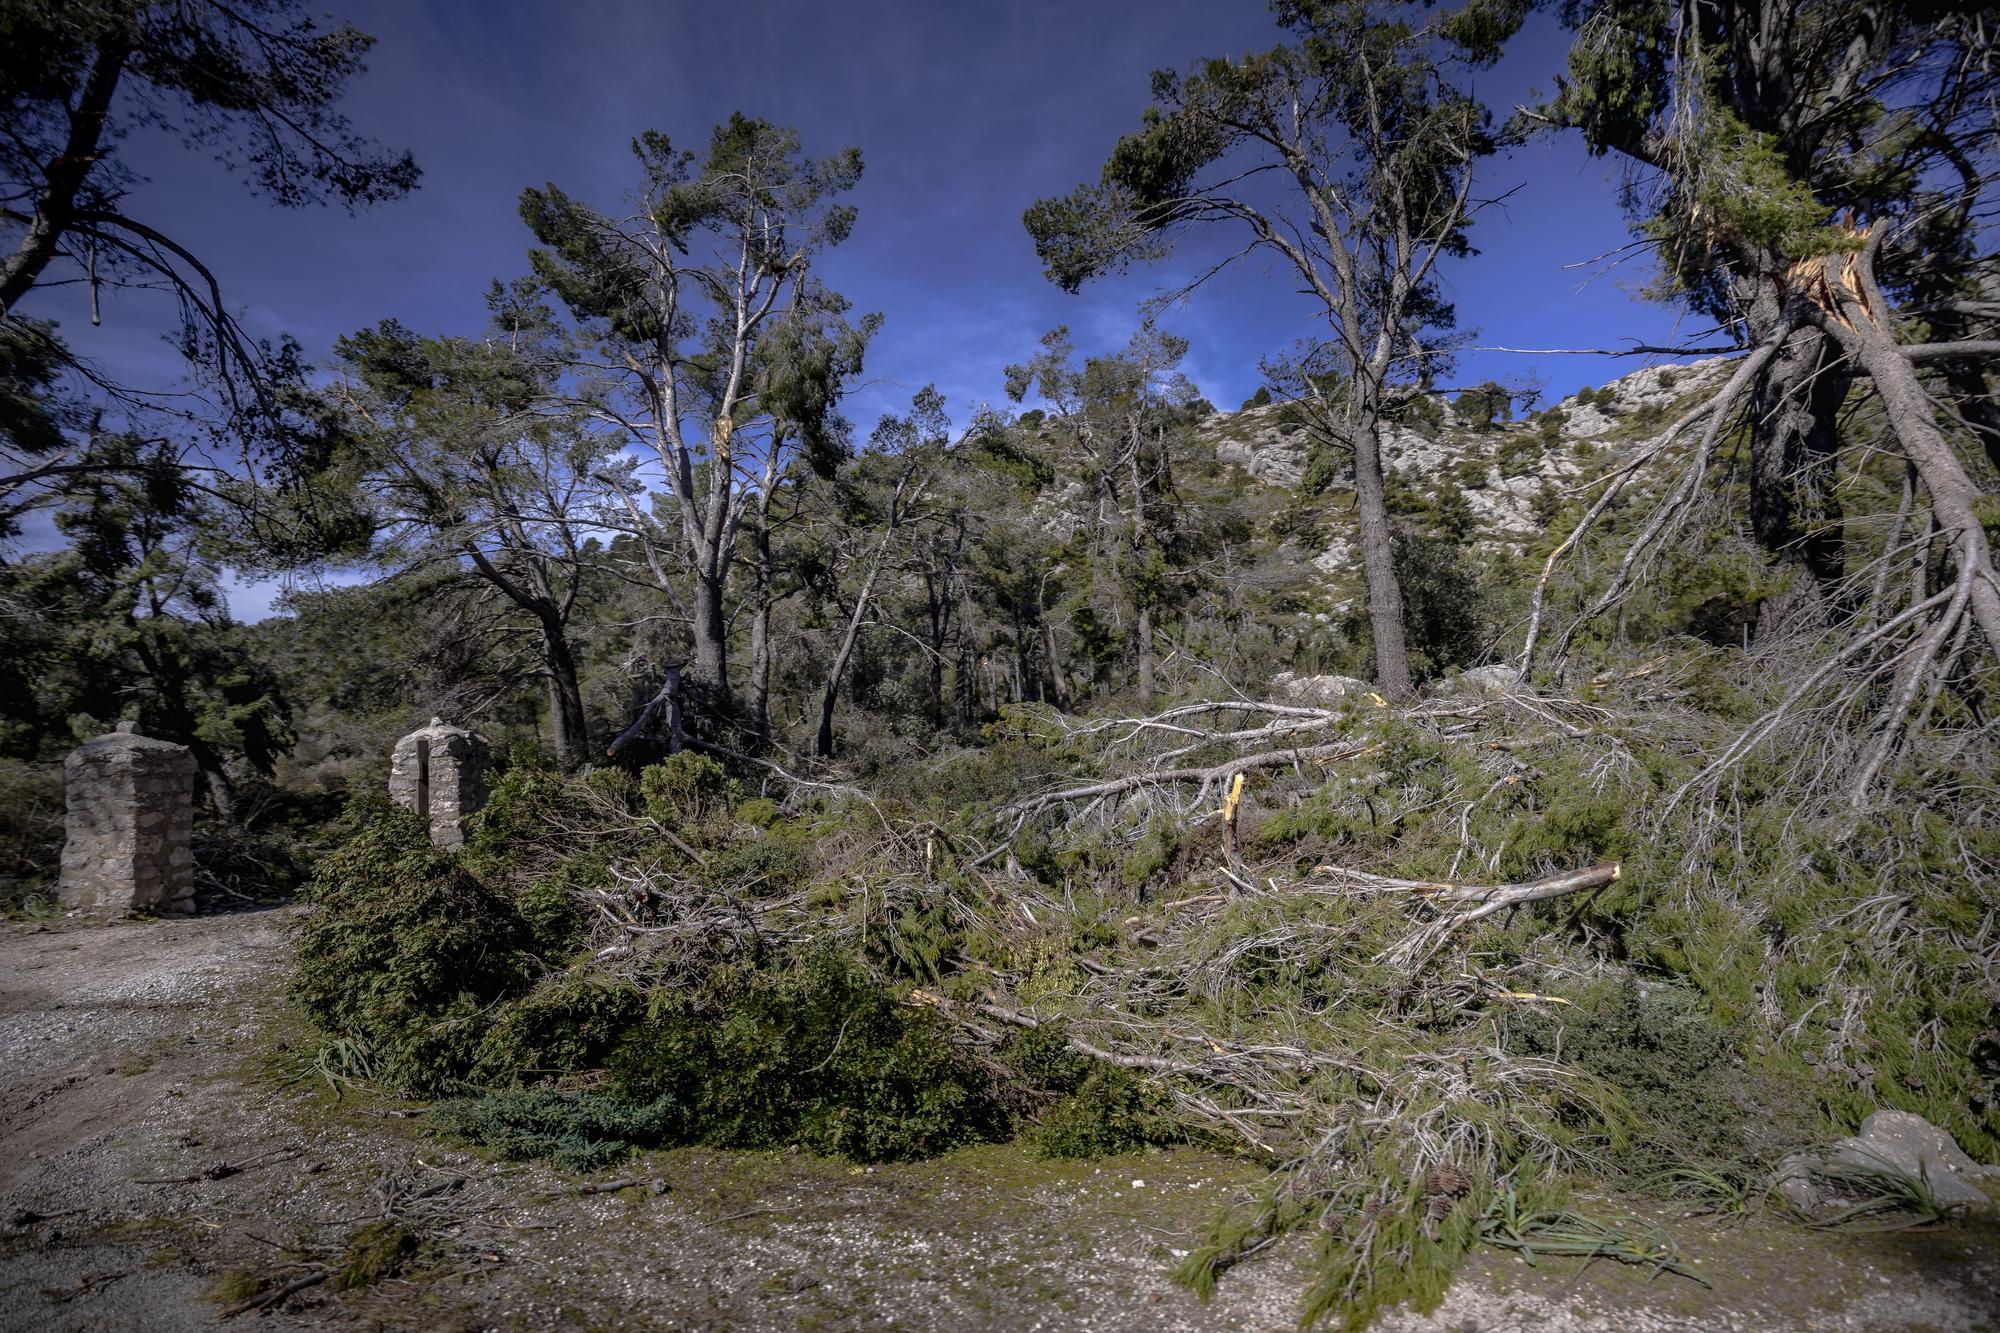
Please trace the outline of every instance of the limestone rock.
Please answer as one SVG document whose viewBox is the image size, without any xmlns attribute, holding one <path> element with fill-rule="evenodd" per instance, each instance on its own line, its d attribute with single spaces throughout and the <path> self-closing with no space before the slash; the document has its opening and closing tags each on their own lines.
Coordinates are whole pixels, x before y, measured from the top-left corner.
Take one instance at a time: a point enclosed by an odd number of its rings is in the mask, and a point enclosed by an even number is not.
<svg viewBox="0 0 2000 1333">
<path fill-rule="evenodd" d="M 1363 696 L 1372 688 L 1368 682 L 1352 677 L 1340 675 L 1300 675 L 1288 671 L 1278 673 L 1271 682 L 1274 693 L 1283 700 L 1308 706 L 1331 707 L 1348 698 Z"/>
<path fill-rule="evenodd" d="M 118 731 L 92 740 L 72 752 L 65 761 L 66 839 L 63 851 L 59 895 L 67 906 L 120 915 L 141 910 L 182 913 L 194 911 L 192 836 L 195 759 L 185 746 L 140 735 L 123 724 Z"/>
<path fill-rule="evenodd" d="M 1484 666 L 1464 671 L 1446 683 L 1446 692 L 1477 694 L 1487 696 L 1505 695 L 1520 684 L 1521 674 L 1517 667 L 1503 663 Z"/>
<path fill-rule="evenodd" d="M 1983 1207 L 1991 1201 L 1973 1182 L 1985 1179 L 2000 1179 L 2000 1168 L 1982 1166 L 1971 1159 L 1946 1132 L 1917 1115 L 1894 1110 L 1880 1110 L 1866 1118 L 1859 1134 L 1836 1141 L 1827 1157 L 1830 1164 L 1867 1169 L 1891 1169 L 1925 1179 L 1936 1197 L 1947 1205 Z"/>
<path fill-rule="evenodd" d="M 483 806 L 489 793 L 487 775 L 490 764 L 490 746 L 482 736 L 433 716 L 429 725 L 399 740 L 393 753 L 389 787 L 390 799 L 428 820 L 432 844 L 442 847 L 460 846 L 465 842 L 464 821 Z"/>
<path fill-rule="evenodd" d="M 2000 1180 L 2000 1167 L 1983 1166 L 1973 1161 L 1946 1132 L 1914 1113 L 1883 1109 L 1868 1116 L 1859 1134 L 1836 1141 L 1823 1158 L 1801 1155 L 1788 1156 L 1779 1166 L 1775 1185 L 1790 1206 L 1809 1216 L 1846 1206 L 1848 1194 L 1855 1192 L 1839 1174 L 1844 1171 L 1893 1171 L 1924 1180 L 1934 1197 L 1946 1208 L 1982 1209 L 1992 1207 L 1993 1199 L 1978 1187 L 1978 1182 Z"/>
</svg>

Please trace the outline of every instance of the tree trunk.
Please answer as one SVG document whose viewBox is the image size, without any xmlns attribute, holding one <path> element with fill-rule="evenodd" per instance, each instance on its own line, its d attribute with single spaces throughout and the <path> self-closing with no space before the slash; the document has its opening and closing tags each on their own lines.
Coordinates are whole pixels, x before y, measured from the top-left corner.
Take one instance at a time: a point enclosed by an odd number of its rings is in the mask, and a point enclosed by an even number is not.
<svg viewBox="0 0 2000 1333">
<path fill-rule="evenodd" d="M 1887 311 L 1875 284 L 1869 255 L 1850 256 L 1842 274 L 1833 275 L 1834 258 L 1823 260 L 1838 310 L 1823 309 L 1824 326 L 1872 377 L 1890 423 L 1906 457 L 1915 466 L 1928 492 L 1938 529 L 1951 541 L 1960 577 L 1971 579 L 1970 609 L 1993 654 L 2000 657 L 2000 591 L 1986 534 L 1974 507 L 1980 494 L 1936 423 L 1929 398 L 1907 354 L 1892 336 L 1879 312 Z"/>
<path fill-rule="evenodd" d="M 1071 704 L 1066 680 L 1061 660 L 1056 629 L 1051 619 L 1043 621 L 1051 687 L 1050 701 L 1061 711 L 1069 711 Z"/>
<path fill-rule="evenodd" d="M 1840 504 L 1835 490 L 1839 411 L 1851 382 L 1837 348 L 1816 328 L 1797 332 L 1776 355 L 1757 386 L 1751 416 L 1750 518 L 1760 544 L 1800 573 L 1821 617 L 1831 610 L 1844 574 L 1844 542 Z"/>
<path fill-rule="evenodd" d="M 833 753 L 833 715 L 840 685 L 858 638 L 889 541 L 894 530 L 893 525 L 877 549 L 875 558 L 858 593 L 848 624 L 823 687 L 815 751 L 820 758 L 830 758 Z"/>
<path fill-rule="evenodd" d="M 558 767 L 564 773 L 572 772 L 585 762 L 588 746 L 587 730 L 576 663 L 563 626 L 558 620 L 545 620 L 543 625 L 545 666 L 547 671 L 552 727 Z"/>
<path fill-rule="evenodd" d="M 757 749 L 768 747 L 770 740 L 770 717 L 769 712 L 771 657 L 770 624 L 772 606 L 771 579 L 772 565 L 769 526 L 769 485 L 760 496 L 755 537 L 754 592 L 754 609 L 751 629 L 749 697 L 749 726 Z"/>
<path fill-rule="evenodd" d="M 697 570 L 694 581 L 692 615 L 693 653 L 689 676 L 699 683 L 703 703 L 726 710 L 733 701 L 729 686 L 727 666 L 727 628 L 724 604 L 725 571 L 718 569 L 711 575 Z"/>
<path fill-rule="evenodd" d="M 1358 516 L 1371 629 L 1374 641 L 1377 685 L 1391 700 L 1406 697 L 1413 687 L 1403 621 L 1403 602 L 1394 566 L 1392 541 L 1380 449 L 1379 424 L 1369 410 L 1354 433 L 1355 472 Z"/>
</svg>

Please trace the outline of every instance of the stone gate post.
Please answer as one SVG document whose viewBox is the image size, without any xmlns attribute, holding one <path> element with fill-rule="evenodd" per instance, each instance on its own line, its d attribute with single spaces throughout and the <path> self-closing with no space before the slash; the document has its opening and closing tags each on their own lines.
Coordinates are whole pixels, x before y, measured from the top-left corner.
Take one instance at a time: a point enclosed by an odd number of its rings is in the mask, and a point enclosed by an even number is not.
<svg viewBox="0 0 2000 1333">
<path fill-rule="evenodd" d="M 187 747 L 137 734 L 130 723 L 121 723 L 118 730 L 85 743 L 65 760 L 66 829 L 59 892 L 65 905 L 120 915 L 140 910 L 185 914 L 194 910 L 193 871 L 191 843 L 196 762 Z"/>
</svg>

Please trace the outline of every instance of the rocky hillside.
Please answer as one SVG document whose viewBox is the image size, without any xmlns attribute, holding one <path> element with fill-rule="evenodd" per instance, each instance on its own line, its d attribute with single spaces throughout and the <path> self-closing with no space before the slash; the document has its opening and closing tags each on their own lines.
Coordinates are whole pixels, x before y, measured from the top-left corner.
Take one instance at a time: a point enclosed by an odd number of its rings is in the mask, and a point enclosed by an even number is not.
<svg viewBox="0 0 2000 1333">
<path fill-rule="evenodd" d="M 1650 366 L 1598 388 L 1587 388 L 1512 420 L 1477 420 L 1472 407 L 1435 396 L 1410 408 L 1383 434 L 1393 508 L 1423 510 L 1430 525 L 1456 532 L 1472 548 L 1495 558 L 1519 558 L 1576 492 L 1573 487 L 1648 440 L 1722 384 L 1733 359 L 1718 356 L 1679 366 Z M 1351 468 L 1343 465 L 1317 502 L 1295 490 L 1309 468 L 1312 439 L 1300 410 L 1284 401 L 1211 415 L 1199 429 L 1227 473 L 1268 510 L 1271 545 L 1254 556 L 1275 579 L 1294 588 L 1322 623 L 1359 604 L 1360 580 Z"/>
<path fill-rule="evenodd" d="M 1404 488 L 1429 496 L 1457 492 L 1469 512 L 1468 541 L 1485 551 L 1515 553 L 1541 534 L 1548 500 L 1645 440 L 1722 383 L 1733 359 L 1718 357 L 1682 365 L 1644 368 L 1598 389 L 1586 389 L 1516 420 L 1481 424 L 1440 396 L 1418 406 L 1385 432 L 1386 464 Z M 1310 436 L 1297 409 L 1281 401 L 1210 417 L 1201 430 L 1221 461 L 1270 488 L 1292 488 L 1303 478 L 1309 462 Z M 1330 539 L 1310 561 L 1322 574 L 1340 576 L 1356 568 L 1350 510 L 1338 502 L 1351 474 L 1338 480 L 1324 526 Z"/>
</svg>

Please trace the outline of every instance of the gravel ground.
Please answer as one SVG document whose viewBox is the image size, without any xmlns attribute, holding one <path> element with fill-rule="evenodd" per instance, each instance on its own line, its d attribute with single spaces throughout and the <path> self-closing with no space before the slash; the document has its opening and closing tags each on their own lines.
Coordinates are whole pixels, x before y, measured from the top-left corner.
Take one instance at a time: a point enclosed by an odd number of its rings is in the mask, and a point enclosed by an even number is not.
<svg viewBox="0 0 2000 1333">
<path fill-rule="evenodd" d="M 1295 1327 L 1303 1242 L 1238 1268 L 1206 1307 L 1164 1277 L 1203 1220 L 1255 1178 L 1244 1163 L 1189 1151 L 1077 1165 L 1040 1162 L 1011 1147 L 976 1148 L 930 1163 L 866 1169 L 794 1156 L 682 1150 L 644 1155 L 587 1183 L 543 1168 L 493 1164 L 425 1139 L 395 1103 L 350 1094 L 336 1103 L 308 1070 L 312 1043 L 279 1001 L 292 910 L 168 922 L 0 927 L 0 1329 L 213 1329 L 228 1301 L 320 1279 L 230 1327 L 412 1329 L 692 1328 L 1277 1330 Z M 1395 1314 L 1378 1326 L 1398 1333 L 1771 1330 L 1987 1330 L 2000 1328 L 2000 1234 L 1985 1222 L 1927 1233 L 1828 1237 L 1754 1219 L 1724 1230 L 1628 1199 L 1603 1209 L 1670 1236 L 1714 1288 L 1603 1264 L 1525 1266 L 1507 1256 L 1481 1255 L 1432 1315 Z M 351 1233 L 387 1216 L 409 1225 L 418 1243 L 399 1274 L 359 1290 L 330 1290 Z"/>
</svg>

